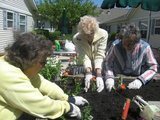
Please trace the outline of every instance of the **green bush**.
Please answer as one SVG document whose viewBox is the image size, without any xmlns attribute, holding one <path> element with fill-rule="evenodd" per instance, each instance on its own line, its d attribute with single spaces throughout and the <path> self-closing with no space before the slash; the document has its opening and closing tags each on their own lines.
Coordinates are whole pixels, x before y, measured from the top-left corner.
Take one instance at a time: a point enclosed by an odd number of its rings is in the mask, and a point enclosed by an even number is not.
<svg viewBox="0 0 160 120">
<path fill-rule="evenodd" d="M 40 29 L 36 29 L 33 31 L 37 34 L 38 34 L 45 36 L 48 40 L 49 38 L 49 30 Z"/>
<path fill-rule="evenodd" d="M 60 31 L 53 31 L 55 32 L 50 32 L 49 35 L 49 39 L 54 42 L 54 40 L 56 40 L 60 39 L 61 33 Z"/>
<path fill-rule="evenodd" d="M 70 41 L 71 40 L 73 39 L 73 34 L 66 34 L 64 37 L 62 34 L 61 38 L 62 40 L 66 40 L 66 39 Z"/>
</svg>

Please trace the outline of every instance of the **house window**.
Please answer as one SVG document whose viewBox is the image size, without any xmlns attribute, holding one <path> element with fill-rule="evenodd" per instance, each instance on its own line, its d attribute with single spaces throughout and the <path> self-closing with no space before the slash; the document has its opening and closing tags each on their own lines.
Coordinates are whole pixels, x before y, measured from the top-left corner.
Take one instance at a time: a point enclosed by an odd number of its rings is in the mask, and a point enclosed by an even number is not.
<svg viewBox="0 0 160 120">
<path fill-rule="evenodd" d="M 3 28 L 4 30 L 11 29 L 17 30 L 21 32 L 26 32 L 27 24 L 27 16 L 25 15 L 17 13 L 19 12 L 14 12 L 6 10 L 3 10 Z"/>
<path fill-rule="evenodd" d="M 20 24 L 19 22 L 19 27 L 21 32 L 25 32 L 26 30 L 26 16 L 22 15 L 20 15 L 19 18 Z"/>
<path fill-rule="evenodd" d="M 7 20 L 6 18 L 7 24 L 7 28 L 13 28 L 14 17 L 12 12 L 7 12 Z"/>
<path fill-rule="evenodd" d="M 156 19 L 155 21 L 155 25 L 154 28 L 155 34 L 160 34 L 160 19 Z"/>
<path fill-rule="evenodd" d="M 139 24 L 140 31 L 141 33 L 141 38 L 145 38 L 146 40 L 147 36 L 147 32 L 148 26 L 148 21 L 140 21 Z"/>
</svg>

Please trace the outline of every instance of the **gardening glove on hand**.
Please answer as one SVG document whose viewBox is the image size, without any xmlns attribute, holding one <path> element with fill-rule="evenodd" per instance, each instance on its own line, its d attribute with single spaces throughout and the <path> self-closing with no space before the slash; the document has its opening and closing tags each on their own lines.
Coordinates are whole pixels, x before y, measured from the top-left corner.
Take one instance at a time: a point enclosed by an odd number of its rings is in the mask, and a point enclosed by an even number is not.
<svg viewBox="0 0 160 120">
<path fill-rule="evenodd" d="M 101 92 L 104 88 L 104 83 L 102 77 L 97 77 L 96 79 L 97 91 L 97 92 Z"/>
<path fill-rule="evenodd" d="M 87 74 L 85 77 L 85 88 L 84 89 L 86 93 L 90 87 L 90 81 L 92 78 L 93 77 L 92 74 Z"/>
<path fill-rule="evenodd" d="M 80 107 L 78 107 L 75 105 L 71 103 L 70 104 L 70 110 L 67 115 L 71 117 L 78 118 L 76 119 L 81 119 L 81 112 L 79 108 Z"/>
<path fill-rule="evenodd" d="M 110 78 L 105 81 L 106 89 L 110 92 L 114 86 L 114 79 L 112 78 Z"/>
<path fill-rule="evenodd" d="M 142 86 L 142 82 L 140 80 L 136 79 L 132 82 L 128 84 L 130 85 L 126 86 L 130 89 L 138 89 Z"/>
<path fill-rule="evenodd" d="M 80 96 L 73 96 L 69 97 L 69 100 L 68 101 L 78 106 L 84 106 L 85 104 L 89 104 L 89 102 L 84 98 Z"/>
</svg>

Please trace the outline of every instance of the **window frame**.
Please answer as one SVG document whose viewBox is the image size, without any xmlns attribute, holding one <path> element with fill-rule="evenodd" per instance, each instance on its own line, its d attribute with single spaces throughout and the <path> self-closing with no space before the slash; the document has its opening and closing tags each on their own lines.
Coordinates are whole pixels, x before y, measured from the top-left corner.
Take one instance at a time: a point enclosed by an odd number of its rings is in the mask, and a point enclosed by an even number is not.
<svg viewBox="0 0 160 120">
<path fill-rule="evenodd" d="M 156 23 L 158 19 L 160 21 L 160 18 L 157 18 L 156 20 L 155 18 L 154 30 L 154 34 L 156 35 L 160 35 L 160 31 L 159 33 L 156 33 L 156 28 L 159 28 L 160 30 L 160 25 L 158 26 L 157 27 Z"/>
<path fill-rule="evenodd" d="M 9 29 L 13 29 L 14 27 L 14 12 L 12 11 L 7 10 L 6 13 L 6 28 Z M 8 13 L 12 13 L 13 17 L 13 19 L 8 19 Z M 8 22 L 12 22 L 12 27 L 8 27 Z"/>
<path fill-rule="evenodd" d="M 14 11 L 9 10 L 5 9 L 3 11 L 3 19 L 2 17 L 3 23 L 3 30 L 14 30 L 12 29 L 20 31 L 21 32 L 26 32 L 27 30 L 27 15 L 25 14 Z M 12 19 L 8 19 L 9 13 L 13 14 L 12 15 Z M 9 25 L 8 22 L 12 22 L 12 26 L 11 27 L 7 26 Z M 24 20 L 21 20 L 21 16 L 25 17 L 24 18 Z M 24 30 L 21 29 L 21 26 L 24 26 Z"/>
<path fill-rule="evenodd" d="M 26 15 L 22 14 L 19 14 L 18 16 L 19 22 L 18 27 L 21 33 L 22 32 L 26 32 L 27 24 L 27 19 Z M 25 18 L 24 22 L 21 22 L 21 16 L 25 17 Z M 21 25 L 24 26 L 24 31 L 21 31 Z"/>
<path fill-rule="evenodd" d="M 139 26 L 140 32 L 144 31 L 146 33 L 145 37 L 141 36 L 142 38 L 147 39 L 148 27 L 149 27 L 148 22 L 148 20 L 139 20 Z M 147 27 L 146 28 L 142 28 L 141 25 L 141 23 L 146 23 L 147 25 Z M 142 33 L 141 32 L 141 34 L 142 34 Z"/>
</svg>

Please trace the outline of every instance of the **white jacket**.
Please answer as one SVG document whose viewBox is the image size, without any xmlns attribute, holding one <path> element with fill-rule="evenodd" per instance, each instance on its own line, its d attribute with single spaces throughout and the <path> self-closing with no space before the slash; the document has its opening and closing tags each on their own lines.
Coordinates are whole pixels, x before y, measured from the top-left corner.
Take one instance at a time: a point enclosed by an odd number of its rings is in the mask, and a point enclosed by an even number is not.
<svg viewBox="0 0 160 120">
<path fill-rule="evenodd" d="M 98 68 L 102 69 L 102 63 L 105 56 L 106 47 L 108 38 L 108 32 L 103 29 L 99 28 L 97 32 L 95 33 L 93 41 L 90 46 L 89 42 L 82 37 L 84 36 L 79 33 L 75 34 L 73 38 L 73 42 L 76 46 L 76 49 L 80 56 L 81 59 L 82 57 L 84 64 L 84 66 L 85 68 L 90 67 L 92 69 L 94 69 Z M 93 67 L 94 65 L 94 68 Z"/>
</svg>

